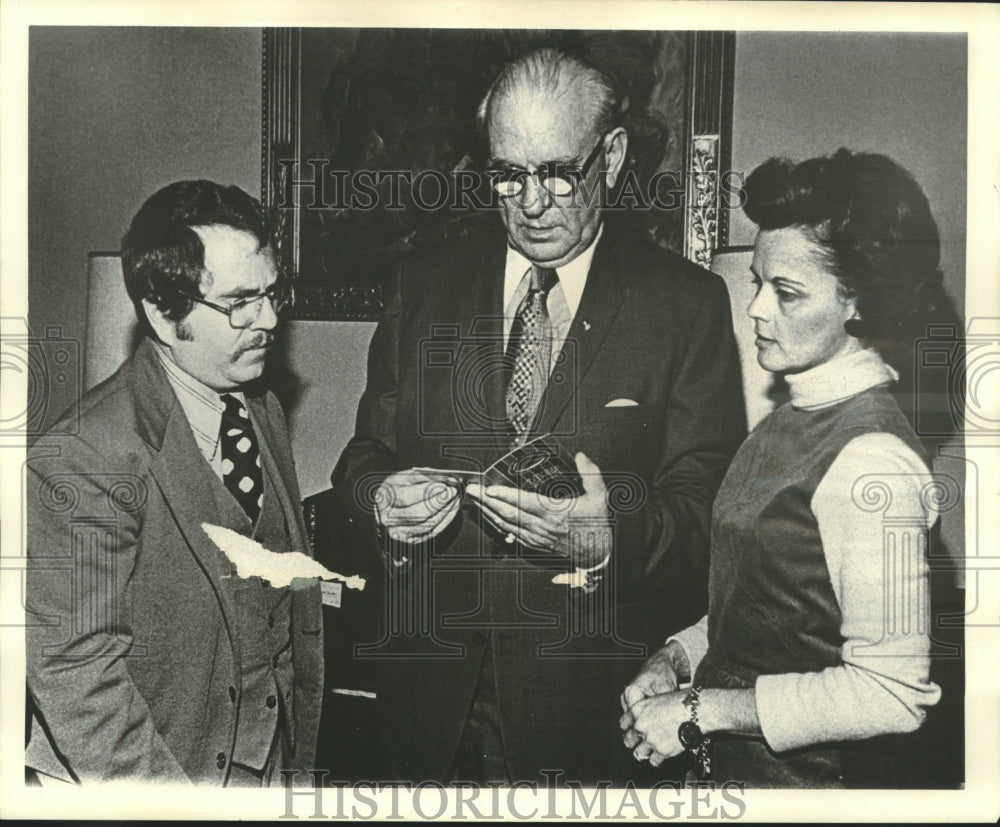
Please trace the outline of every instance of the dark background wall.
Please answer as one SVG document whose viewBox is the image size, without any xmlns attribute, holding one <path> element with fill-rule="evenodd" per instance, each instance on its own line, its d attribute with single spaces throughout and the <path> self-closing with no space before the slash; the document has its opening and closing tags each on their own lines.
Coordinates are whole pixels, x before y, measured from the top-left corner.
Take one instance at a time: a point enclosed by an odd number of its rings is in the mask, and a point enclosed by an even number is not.
<svg viewBox="0 0 1000 827">
<path fill-rule="evenodd" d="M 735 74 L 733 168 L 748 171 L 771 155 L 784 155 L 797 160 L 831 153 L 840 147 L 888 154 L 913 174 L 930 201 L 942 238 L 942 261 L 947 287 L 961 308 L 964 304 L 966 222 L 967 42 L 964 34 L 876 33 L 747 32 L 738 34 Z M 752 226 L 740 212 L 734 216 L 732 244 L 752 244 Z"/>
<path fill-rule="evenodd" d="M 88 252 L 116 249 L 130 217 L 146 197 L 168 181 L 199 176 L 234 184 L 259 195 L 261 30 L 252 28 L 93 28 L 33 27 L 30 34 L 29 185 L 29 321 L 36 336 L 57 325 L 66 336 L 84 340 Z M 966 89 L 966 46 L 961 36 L 768 33 L 738 34 L 733 167 L 748 170 L 774 153 L 800 158 L 841 147 L 887 152 L 908 167 L 925 187 L 945 237 L 944 262 L 950 291 L 960 303 L 964 298 Z M 291 421 L 303 495 L 320 490 L 352 429 L 372 323 L 296 322 L 291 327 L 286 359 L 301 383 Z M 71 389 L 54 388 L 47 416 L 49 421 L 72 401 Z M 751 243 L 751 227 L 735 223 L 732 243 Z"/>
</svg>

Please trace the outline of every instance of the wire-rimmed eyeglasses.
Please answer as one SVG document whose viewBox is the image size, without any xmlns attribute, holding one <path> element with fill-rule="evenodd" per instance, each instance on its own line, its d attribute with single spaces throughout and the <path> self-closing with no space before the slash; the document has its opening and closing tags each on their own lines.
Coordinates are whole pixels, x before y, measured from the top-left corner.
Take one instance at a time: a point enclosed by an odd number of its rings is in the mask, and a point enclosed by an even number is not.
<svg viewBox="0 0 1000 827">
<path fill-rule="evenodd" d="M 548 192 L 556 196 L 567 196 L 573 193 L 583 180 L 596 160 L 604 146 L 605 136 L 602 135 L 597 144 L 582 164 L 578 165 L 561 162 L 545 162 L 537 166 L 533 172 L 523 168 L 513 166 L 491 167 L 486 170 L 495 191 L 502 197 L 516 197 L 523 191 L 528 177 L 535 177 Z"/>
<path fill-rule="evenodd" d="M 179 295 L 209 307 L 227 316 L 231 327 L 235 329 L 244 329 L 250 327 L 259 317 L 265 299 L 269 301 L 276 316 L 294 304 L 295 295 L 293 286 L 287 282 L 277 282 L 263 293 L 238 300 L 228 305 L 221 305 L 183 291 L 177 291 Z"/>
</svg>

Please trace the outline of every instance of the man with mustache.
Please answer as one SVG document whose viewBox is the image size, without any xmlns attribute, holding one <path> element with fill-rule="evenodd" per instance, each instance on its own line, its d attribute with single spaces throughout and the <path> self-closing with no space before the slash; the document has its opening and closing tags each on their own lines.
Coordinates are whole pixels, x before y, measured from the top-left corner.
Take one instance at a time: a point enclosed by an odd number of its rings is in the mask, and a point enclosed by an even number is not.
<svg viewBox="0 0 1000 827">
<path fill-rule="evenodd" d="M 279 273 L 261 203 L 238 188 L 201 180 L 172 183 L 151 196 L 136 214 L 123 241 L 124 280 L 145 337 L 119 371 L 80 400 L 78 432 L 64 435 L 75 411 L 34 446 L 28 465 L 27 679 L 34 710 L 26 758 L 30 779 L 74 781 L 144 780 L 236 786 L 280 784 L 279 770 L 312 768 L 322 694 L 322 634 L 320 589 L 314 580 L 281 589 L 235 568 L 202 525 L 221 526 L 258 542 L 271 552 L 309 551 L 286 422 L 277 400 L 259 382 L 281 312 L 291 304 L 291 289 Z"/>
<path fill-rule="evenodd" d="M 541 783 L 546 769 L 582 782 L 621 781 L 641 771 L 618 741 L 618 695 L 648 647 L 656 647 L 706 604 L 708 535 L 711 501 L 745 429 L 740 376 L 726 288 L 719 278 L 605 219 L 601 200 L 625 167 L 627 144 L 620 97 L 607 75 L 578 58 L 547 48 L 509 63 L 487 92 L 478 113 L 489 140 L 489 169 L 504 228 L 415 254 L 405 260 L 370 348 L 367 387 L 359 407 L 356 432 L 333 473 L 333 483 L 382 551 L 387 571 L 386 636 L 376 648 L 380 729 L 389 774 L 397 778 L 508 783 L 524 779 Z M 484 470 L 508 450 L 548 434 L 582 478 L 575 496 L 556 500 L 531 494 L 530 485 L 464 483 L 458 472 Z"/>
</svg>

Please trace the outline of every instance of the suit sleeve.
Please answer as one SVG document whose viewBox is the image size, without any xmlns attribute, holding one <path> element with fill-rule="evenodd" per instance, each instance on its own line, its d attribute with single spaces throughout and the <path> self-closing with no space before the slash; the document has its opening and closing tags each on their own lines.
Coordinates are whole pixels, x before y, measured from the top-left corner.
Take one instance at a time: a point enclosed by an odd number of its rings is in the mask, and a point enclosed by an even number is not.
<svg viewBox="0 0 1000 827">
<path fill-rule="evenodd" d="M 140 608 L 127 605 L 126 594 L 138 551 L 147 484 L 142 477 L 122 469 L 80 438 L 50 441 L 62 454 L 34 457 L 27 465 L 26 674 L 39 723 L 28 746 L 26 761 L 51 775 L 55 764 L 65 780 L 89 781 L 154 779 L 176 783 L 190 781 L 155 727 L 149 707 L 133 683 L 127 665 L 127 658 L 154 656 L 146 647 L 133 646 L 129 617 Z"/>
<path fill-rule="evenodd" d="M 401 273 L 398 267 L 387 288 L 385 307 L 369 348 L 367 382 L 357 413 L 355 434 L 343 451 L 331 477 L 332 484 L 351 516 L 374 547 L 384 548 L 375 513 L 374 491 L 385 478 L 399 469 L 396 438 L 397 390 L 399 378 L 399 343 L 402 308 Z"/>
<path fill-rule="evenodd" d="M 626 582 L 640 582 L 648 577 L 676 572 L 687 577 L 694 573 L 707 571 L 712 503 L 732 457 L 746 435 L 745 409 L 739 361 L 726 286 L 717 276 L 705 274 L 705 288 L 691 315 L 691 322 L 680 338 L 683 351 L 669 390 L 660 451 L 655 470 L 638 508 L 618 513 L 614 556 Z"/>
<path fill-rule="evenodd" d="M 292 516 L 295 522 L 295 528 L 289 527 L 292 532 L 293 549 L 314 557 L 312 546 L 308 541 L 308 533 L 301 507 L 302 498 L 299 487 L 295 460 L 289 435 L 289 429 L 283 408 L 273 394 L 268 394 L 264 408 L 267 418 L 266 440 L 274 455 L 292 506 Z"/>
</svg>

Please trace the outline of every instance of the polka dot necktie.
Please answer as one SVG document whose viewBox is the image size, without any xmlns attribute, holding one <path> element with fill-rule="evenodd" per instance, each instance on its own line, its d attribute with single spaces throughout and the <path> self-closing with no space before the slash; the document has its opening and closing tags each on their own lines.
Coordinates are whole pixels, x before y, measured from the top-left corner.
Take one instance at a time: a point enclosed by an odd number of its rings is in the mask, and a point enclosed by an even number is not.
<svg viewBox="0 0 1000 827">
<path fill-rule="evenodd" d="M 263 493 L 263 480 L 259 448 L 246 407 L 241 400 L 230 394 L 222 394 L 221 399 L 226 406 L 220 423 L 220 432 L 223 481 L 250 518 L 255 524 L 261 509 Z"/>
<path fill-rule="evenodd" d="M 547 294 L 559 282 L 555 269 L 532 266 L 530 289 L 519 307 L 512 324 L 506 356 L 507 364 L 514 364 L 506 395 L 507 416 L 515 432 L 514 444 L 521 444 L 529 430 L 548 380 L 551 345 L 551 326 L 547 308 Z"/>
</svg>

